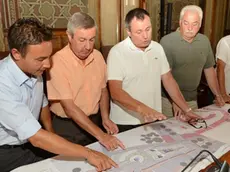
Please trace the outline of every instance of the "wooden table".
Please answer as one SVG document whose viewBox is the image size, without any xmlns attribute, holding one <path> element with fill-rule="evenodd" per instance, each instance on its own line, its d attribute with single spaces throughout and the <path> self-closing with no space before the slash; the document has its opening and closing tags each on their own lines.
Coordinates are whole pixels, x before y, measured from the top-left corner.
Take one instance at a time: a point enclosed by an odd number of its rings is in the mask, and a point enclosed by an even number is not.
<svg viewBox="0 0 230 172">
<path fill-rule="evenodd" d="M 223 155 L 219 160 L 222 162 L 227 161 L 229 165 L 230 163 L 230 151 L 229 151 Z M 215 163 L 210 164 L 209 166 L 199 172 L 205 172 L 209 169 L 215 165 Z"/>
</svg>

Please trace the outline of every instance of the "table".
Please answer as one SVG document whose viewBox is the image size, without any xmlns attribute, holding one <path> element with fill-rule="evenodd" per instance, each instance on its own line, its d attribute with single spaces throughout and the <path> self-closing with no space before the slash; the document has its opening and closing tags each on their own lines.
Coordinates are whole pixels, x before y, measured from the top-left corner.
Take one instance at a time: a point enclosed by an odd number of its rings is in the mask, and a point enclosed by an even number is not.
<svg viewBox="0 0 230 172">
<path fill-rule="evenodd" d="M 156 148 L 161 149 L 162 145 L 167 149 L 168 147 L 173 148 L 181 148 L 182 151 L 187 151 L 186 154 L 179 154 L 171 159 L 175 158 L 175 160 L 187 158 L 186 156 L 192 151 L 194 151 L 193 156 L 194 157 L 196 149 L 192 150 L 193 148 L 192 142 L 199 142 L 199 140 L 203 140 L 198 144 L 209 143 L 205 140 L 212 139 L 219 140 L 212 143 L 212 146 L 217 145 L 221 145 L 221 148 L 215 152 L 215 156 L 219 158 L 224 154 L 230 150 L 230 137 L 226 137 L 225 131 L 229 131 L 230 127 L 230 123 L 226 117 L 228 117 L 227 109 L 230 109 L 230 105 L 226 105 L 221 108 L 216 107 L 215 105 L 211 105 L 202 109 L 199 109 L 197 113 L 207 118 L 209 128 L 205 130 L 197 130 L 185 123 L 180 122 L 174 119 L 169 119 L 164 121 L 151 124 L 143 126 L 118 134 L 117 137 L 126 145 L 128 153 L 138 151 L 140 155 L 143 149 L 148 151 Z M 70 172 L 95 172 L 94 168 L 84 161 L 79 159 L 72 158 L 60 156 L 56 156 L 58 157 L 48 159 L 40 162 L 18 168 L 12 171 L 15 172 L 63 172 L 61 171 Z M 109 155 L 114 159 L 118 158 L 127 158 L 123 154 L 120 156 L 122 152 L 120 149 L 112 153 L 108 152 L 99 143 L 95 143 L 88 146 L 91 148 L 100 151 Z M 192 172 L 192 171 L 196 172 L 203 169 L 211 163 L 211 159 L 205 159 L 188 171 Z M 158 161 L 161 162 L 153 166 L 150 165 L 152 169 L 159 169 L 164 167 L 164 164 L 170 164 L 167 160 L 167 163 Z M 181 171 L 181 167 L 176 167 L 176 165 L 181 165 L 185 166 L 183 160 L 180 164 L 176 164 L 171 162 L 173 164 L 169 167 L 175 168 L 174 171 Z M 135 164 L 131 164 L 136 171 L 140 165 L 146 165 L 141 163 L 136 167 L 134 168 Z M 116 171 L 122 172 L 121 168 Z M 225 155 L 229 157 L 230 152 Z M 156 156 L 156 149 L 153 156 Z M 145 163 L 151 163 L 153 162 L 146 161 Z M 141 170 L 143 171 L 147 171 L 151 169 L 149 167 L 148 170 Z M 123 163 L 120 167 L 125 167 Z M 203 148 L 202 146 L 208 146 L 206 145 L 199 145 Z M 209 149 L 215 149 L 210 146 Z M 170 137 L 167 133 L 171 133 Z M 172 168 L 168 171 L 172 172 Z M 215 118 L 215 121 L 211 120 Z M 117 169 L 112 169 L 115 171 Z M 186 146 L 182 145 L 185 144 Z M 151 159 L 152 157 L 148 158 Z"/>
<path fill-rule="evenodd" d="M 220 158 L 218 159 L 222 162 L 227 161 L 229 165 L 230 163 L 230 151 L 229 151 L 226 153 Z M 206 168 L 201 170 L 200 172 L 205 172 L 210 168 L 216 164 L 214 163 L 211 164 L 207 167 Z"/>
</svg>

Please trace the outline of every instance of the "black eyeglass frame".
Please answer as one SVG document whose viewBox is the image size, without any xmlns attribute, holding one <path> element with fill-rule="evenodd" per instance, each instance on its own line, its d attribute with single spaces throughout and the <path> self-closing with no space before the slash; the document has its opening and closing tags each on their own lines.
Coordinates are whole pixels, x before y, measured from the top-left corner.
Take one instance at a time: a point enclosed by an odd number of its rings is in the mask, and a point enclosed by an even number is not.
<svg viewBox="0 0 230 172">
<path fill-rule="evenodd" d="M 206 121 L 203 119 L 190 119 L 188 122 L 188 124 L 197 129 L 205 128 L 206 129 L 208 127 Z M 193 125 L 197 123 L 204 123 L 205 127 L 201 126 L 197 127 L 199 126 Z"/>
</svg>

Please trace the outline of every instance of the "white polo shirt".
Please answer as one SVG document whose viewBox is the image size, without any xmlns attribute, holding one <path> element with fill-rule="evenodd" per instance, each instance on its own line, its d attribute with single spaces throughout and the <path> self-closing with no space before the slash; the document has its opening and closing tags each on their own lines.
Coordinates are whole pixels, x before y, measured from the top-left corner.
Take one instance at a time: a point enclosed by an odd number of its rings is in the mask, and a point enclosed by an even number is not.
<svg viewBox="0 0 230 172">
<path fill-rule="evenodd" d="M 228 94 L 230 93 L 230 34 L 229 36 L 223 37 L 218 43 L 216 50 L 216 57 L 217 59 L 221 59 L 226 64 L 225 67 L 224 71 L 225 73 L 225 87 Z"/>
<path fill-rule="evenodd" d="M 118 80 L 122 81 L 122 89 L 135 99 L 160 112 L 161 112 L 161 75 L 165 74 L 170 70 L 168 62 L 163 49 L 159 43 L 152 41 L 150 45 L 143 51 L 139 49 L 134 45 L 129 37 L 123 41 L 114 46 L 110 51 L 108 57 L 107 62 L 108 76 L 108 80 Z M 131 111 L 127 109 L 121 105 L 116 104 L 111 100 L 111 105 L 110 116 L 111 120 L 117 124 L 126 125 L 134 125 L 141 124 L 140 115 Z"/>
</svg>

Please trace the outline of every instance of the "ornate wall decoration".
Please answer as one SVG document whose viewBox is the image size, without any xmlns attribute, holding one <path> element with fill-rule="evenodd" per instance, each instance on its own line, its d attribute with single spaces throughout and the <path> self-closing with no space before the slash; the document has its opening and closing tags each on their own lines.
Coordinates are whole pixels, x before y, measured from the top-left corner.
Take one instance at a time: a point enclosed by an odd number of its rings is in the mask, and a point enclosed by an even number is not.
<svg viewBox="0 0 230 172">
<path fill-rule="evenodd" d="M 69 18 L 73 13 L 81 11 L 82 12 L 88 13 L 88 7 L 87 9 L 88 1 L 89 0 L 20 0 L 19 4 L 20 8 L 20 15 L 23 17 L 33 17 L 37 18 L 42 22 L 47 25 L 54 28 L 66 28 L 67 23 Z"/>
</svg>

